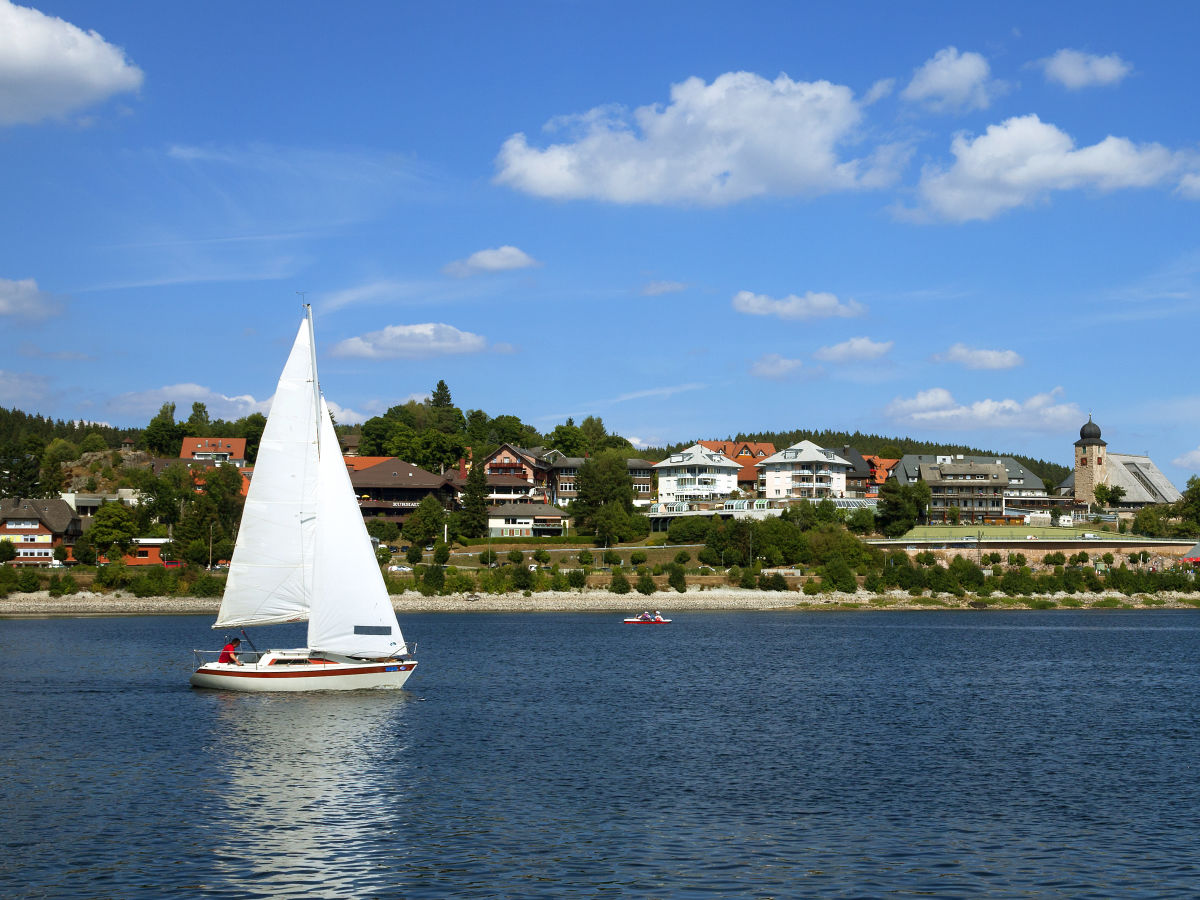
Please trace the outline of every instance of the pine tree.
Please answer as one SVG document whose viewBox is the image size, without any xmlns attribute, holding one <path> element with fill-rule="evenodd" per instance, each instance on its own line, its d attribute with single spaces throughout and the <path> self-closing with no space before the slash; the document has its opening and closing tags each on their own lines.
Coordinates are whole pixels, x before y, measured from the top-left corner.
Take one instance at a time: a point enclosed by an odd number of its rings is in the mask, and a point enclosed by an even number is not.
<svg viewBox="0 0 1200 900">
<path fill-rule="evenodd" d="M 468 474 L 462 497 L 462 508 L 460 519 L 463 535 L 472 538 L 479 538 L 486 535 L 488 524 L 488 492 L 485 467 L 481 460 L 472 466 Z"/>
</svg>

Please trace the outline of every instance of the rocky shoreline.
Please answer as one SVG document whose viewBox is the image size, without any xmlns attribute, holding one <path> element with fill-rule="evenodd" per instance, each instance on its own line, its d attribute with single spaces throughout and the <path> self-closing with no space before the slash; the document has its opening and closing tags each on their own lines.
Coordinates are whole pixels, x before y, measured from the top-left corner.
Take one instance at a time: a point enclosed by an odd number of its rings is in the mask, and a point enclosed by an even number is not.
<svg viewBox="0 0 1200 900">
<path fill-rule="evenodd" d="M 809 596 L 793 591 L 779 592 L 738 589 L 691 589 L 686 593 L 660 592 L 647 596 L 633 593 L 620 595 L 597 589 L 581 591 L 497 595 L 481 594 L 426 597 L 413 591 L 391 596 L 396 612 L 613 612 L 634 613 L 646 609 L 660 609 L 664 614 L 692 610 L 750 611 L 788 609 L 827 610 L 860 609 L 866 611 L 937 609 L 976 609 L 986 602 L 987 609 L 1022 609 L 1047 607 L 1047 600 L 1055 607 L 1084 608 L 1194 608 L 1200 605 L 1200 597 L 1194 594 L 1123 595 L 1117 592 L 1040 595 L 1035 598 L 994 596 L 984 602 L 971 595 L 960 598 L 949 595 L 913 597 L 900 590 L 878 595 L 864 591 Z M 108 594 L 86 592 L 54 598 L 44 591 L 0 597 L 0 618 L 132 615 L 216 615 L 220 600 L 216 598 L 174 597 L 139 598 L 124 592 Z"/>
</svg>

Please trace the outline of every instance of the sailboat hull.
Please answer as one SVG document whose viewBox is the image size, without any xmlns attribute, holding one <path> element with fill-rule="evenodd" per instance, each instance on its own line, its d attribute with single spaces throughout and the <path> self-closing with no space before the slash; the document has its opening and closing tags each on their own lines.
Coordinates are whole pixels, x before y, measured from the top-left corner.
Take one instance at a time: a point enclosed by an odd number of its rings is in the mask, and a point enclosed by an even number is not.
<svg viewBox="0 0 1200 900">
<path fill-rule="evenodd" d="M 346 662 L 314 658 L 300 662 L 292 658 L 267 653 L 260 662 L 241 665 L 214 662 L 202 665 L 191 675 L 190 682 L 193 687 L 250 692 L 287 692 L 402 688 L 418 663 L 414 660 L 394 660 L 382 662 Z"/>
</svg>

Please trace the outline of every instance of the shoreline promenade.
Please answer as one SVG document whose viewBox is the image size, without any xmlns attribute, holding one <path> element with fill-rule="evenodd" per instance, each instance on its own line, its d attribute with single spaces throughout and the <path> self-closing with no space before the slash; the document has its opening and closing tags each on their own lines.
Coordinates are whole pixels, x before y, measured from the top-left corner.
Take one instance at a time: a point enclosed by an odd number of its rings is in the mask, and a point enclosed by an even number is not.
<svg viewBox="0 0 1200 900">
<path fill-rule="evenodd" d="M 396 613 L 463 612 L 625 612 L 647 608 L 673 612 L 703 610 L 746 611 L 787 609 L 889 611 L 948 609 L 979 611 L 970 604 L 979 600 L 971 594 L 960 598 L 949 595 L 912 597 L 902 590 L 879 595 L 864 591 L 808 596 L 795 591 L 774 592 L 745 589 L 690 590 L 686 593 L 658 592 L 648 596 L 636 593 L 621 595 L 597 589 L 580 592 L 539 592 L 527 596 L 515 593 L 500 595 L 481 594 L 426 597 L 413 591 L 391 597 Z M 139 598 L 124 592 L 106 594 L 86 592 L 60 597 L 50 597 L 47 591 L 13 594 L 0 600 L 0 618 L 29 617 L 132 615 L 215 615 L 220 604 L 219 598 L 172 597 Z M 1033 598 L 1034 602 L 1049 600 L 1059 608 L 1130 608 L 1196 608 L 1197 596 L 1171 593 L 1126 596 L 1115 592 L 1098 593 L 1058 594 Z M 1030 598 L 995 596 L 988 599 L 988 610 L 1030 609 Z"/>
</svg>

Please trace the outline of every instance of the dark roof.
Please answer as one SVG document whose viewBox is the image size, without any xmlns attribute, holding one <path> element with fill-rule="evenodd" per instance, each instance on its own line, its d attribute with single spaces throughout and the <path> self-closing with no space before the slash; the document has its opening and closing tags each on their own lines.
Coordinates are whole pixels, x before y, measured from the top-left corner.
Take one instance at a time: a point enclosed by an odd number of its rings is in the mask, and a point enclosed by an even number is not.
<svg viewBox="0 0 1200 900">
<path fill-rule="evenodd" d="M 1044 483 L 1040 477 L 1030 471 L 1017 460 L 1004 456 L 961 456 L 954 454 L 905 454 L 893 469 L 893 475 L 902 484 L 912 483 L 920 479 L 920 465 L 925 464 L 937 464 L 939 456 L 949 458 L 950 463 L 967 463 L 982 464 L 1001 463 L 1006 469 L 1010 485 L 1020 489 L 1045 490 Z M 1012 484 L 1018 480 L 1022 484 Z"/>
<path fill-rule="evenodd" d="M 1090 414 L 1089 419 L 1080 429 L 1080 438 L 1075 444 L 1075 446 L 1082 446 L 1095 445 L 1106 446 L 1106 442 L 1101 439 L 1101 431 L 1098 425 L 1094 423 Z"/>
<path fill-rule="evenodd" d="M 356 488 L 383 487 L 394 487 L 436 490 L 446 485 L 449 481 L 445 476 L 432 473 L 411 464 L 395 458 L 387 458 L 374 465 L 349 472 L 351 483 Z"/>
<path fill-rule="evenodd" d="M 871 466 L 858 450 L 848 445 L 844 445 L 838 455 L 852 465 L 846 476 L 864 480 L 871 477 Z"/>
<path fill-rule="evenodd" d="M 0 502 L 0 520 L 35 517 L 54 534 L 64 534 L 70 531 L 79 532 L 79 517 L 73 508 L 63 499 L 40 499 L 2 498 Z"/>
</svg>

